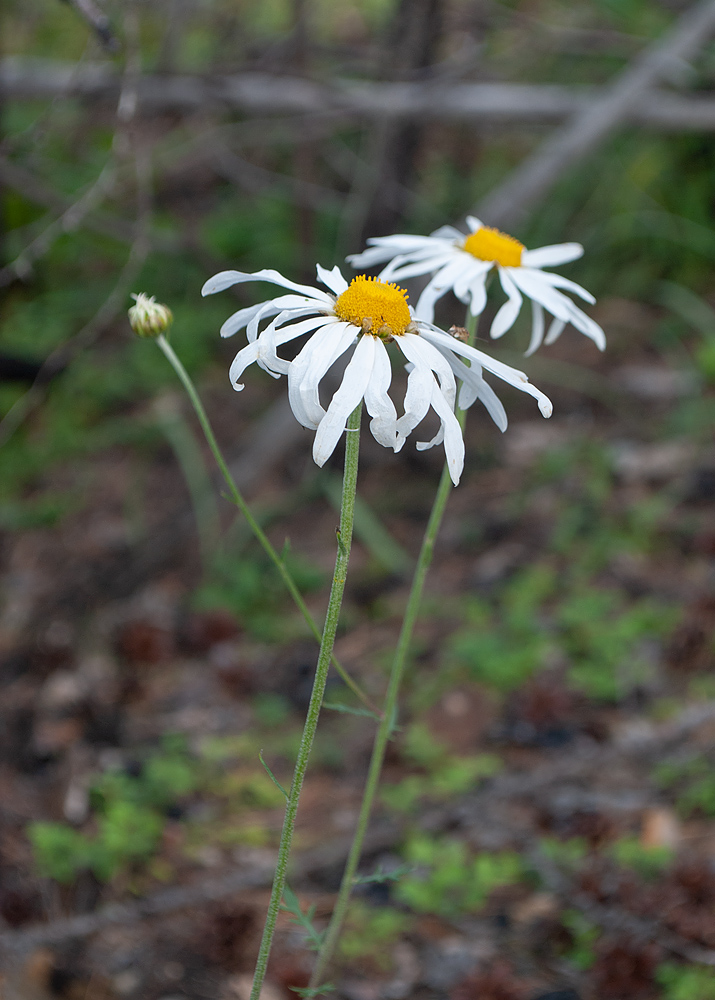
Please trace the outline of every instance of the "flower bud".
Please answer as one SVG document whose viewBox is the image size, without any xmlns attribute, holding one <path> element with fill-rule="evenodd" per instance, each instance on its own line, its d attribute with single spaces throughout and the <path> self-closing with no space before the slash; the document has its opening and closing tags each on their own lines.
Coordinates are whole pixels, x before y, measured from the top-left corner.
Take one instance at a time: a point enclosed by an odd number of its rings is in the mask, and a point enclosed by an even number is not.
<svg viewBox="0 0 715 1000">
<path fill-rule="evenodd" d="M 129 321 L 133 330 L 138 336 L 146 338 L 155 338 L 166 332 L 173 321 L 173 315 L 170 309 L 165 305 L 156 303 L 154 297 L 150 297 L 142 293 L 132 295 L 136 304 L 128 310 Z"/>
</svg>

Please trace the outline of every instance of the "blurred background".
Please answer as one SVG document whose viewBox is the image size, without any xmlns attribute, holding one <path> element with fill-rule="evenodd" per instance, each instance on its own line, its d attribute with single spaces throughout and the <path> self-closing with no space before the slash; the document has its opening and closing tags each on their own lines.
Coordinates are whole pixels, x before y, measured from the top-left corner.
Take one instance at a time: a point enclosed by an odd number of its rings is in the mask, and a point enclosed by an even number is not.
<svg viewBox="0 0 715 1000">
<path fill-rule="evenodd" d="M 246 525 L 225 500 L 189 406 L 157 346 L 132 337 L 126 318 L 130 292 L 153 294 L 175 312 L 172 343 L 197 382 L 236 478 L 322 620 L 333 561 L 341 471 L 340 448 L 322 471 L 310 459 L 311 437 L 289 413 L 283 384 L 252 368 L 240 395 L 228 385 L 227 366 L 244 339 L 220 341 L 220 323 L 267 286 L 200 299 L 201 284 L 217 270 L 275 268 L 295 280 L 313 282 L 316 262 L 330 268 L 375 234 L 430 231 L 474 212 L 532 247 L 575 240 L 585 245 L 584 258 L 560 270 L 592 291 L 609 346 L 603 355 L 575 330 L 527 360 L 528 309 L 504 341 L 478 345 L 525 370 L 556 404 L 548 423 L 520 393 L 498 387 L 511 421 L 503 437 L 476 408 L 468 415 L 466 473 L 451 497 L 429 582 L 403 706 L 348 928 L 332 981 L 346 1000 L 652 1000 L 715 998 L 715 447 L 715 231 L 715 4 L 662 0 L 155 0 L 5 0 L 0 70 L 0 984 L 8 999 L 246 1000 L 274 862 L 283 799 L 258 761 L 259 749 L 280 781 L 289 781 L 317 651 Z M 389 453 L 364 434 L 353 559 L 337 654 L 379 703 L 413 567 L 441 468 L 442 451 Z M 320 925 L 330 913 L 358 804 L 375 725 L 337 679 L 333 680 L 302 802 L 291 886 Z M 308 981 L 311 957 L 303 929 L 283 915 L 265 1000 L 288 998 Z M 436 318 L 444 328 L 463 321 L 462 306 L 445 297 Z M 495 294 L 481 323 L 484 332 L 501 300 Z"/>
</svg>

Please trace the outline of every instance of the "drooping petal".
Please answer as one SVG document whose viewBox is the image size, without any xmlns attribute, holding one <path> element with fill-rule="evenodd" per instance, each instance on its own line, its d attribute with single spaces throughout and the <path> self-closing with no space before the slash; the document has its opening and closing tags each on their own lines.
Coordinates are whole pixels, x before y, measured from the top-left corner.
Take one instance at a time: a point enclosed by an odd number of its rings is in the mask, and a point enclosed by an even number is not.
<svg viewBox="0 0 715 1000">
<path fill-rule="evenodd" d="M 429 409 L 434 378 L 431 368 L 423 364 L 417 364 L 411 363 L 404 402 L 404 414 L 397 420 L 397 433 L 403 441 L 425 417 Z M 402 342 L 405 338 L 399 338 L 398 343 Z"/>
<path fill-rule="evenodd" d="M 313 448 L 313 458 L 317 465 L 322 467 L 333 452 L 344 430 L 348 417 L 363 398 L 371 377 L 374 363 L 376 338 L 364 335 L 358 342 L 352 357 L 346 368 L 342 382 L 332 399 L 316 433 Z"/>
<path fill-rule="evenodd" d="M 498 267 L 501 285 L 508 297 L 508 301 L 499 309 L 492 323 L 490 335 L 494 340 L 500 337 L 513 325 L 520 310 L 523 300 L 519 291 L 511 277 L 507 268 Z"/>
<path fill-rule="evenodd" d="M 575 282 L 556 273 L 530 268 L 522 268 L 519 269 L 521 275 L 531 277 L 535 280 L 555 288 L 565 289 L 573 292 L 590 304 L 594 304 L 596 300 L 592 294 Z"/>
<path fill-rule="evenodd" d="M 523 269 L 514 269 L 513 279 L 525 294 L 542 305 L 557 318 L 571 323 L 584 334 L 594 341 L 601 351 L 605 348 L 605 334 L 599 325 L 576 306 L 574 302 L 549 283 L 540 279 L 546 276 L 546 272 L 530 271 Z"/>
<path fill-rule="evenodd" d="M 542 344 L 544 333 L 544 312 L 542 306 L 536 301 L 532 299 L 532 329 L 530 341 L 528 348 L 524 355 L 527 357 L 534 353 Z"/>
<path fill-rule="evenodd" d="M 299 322 L 286 323 L 286 313 L 281 313 L 261 334 L 257 341 L 259 352 L 257 359 L 259 366 L 271 374 L 288 374 L 292 363 L 278 356 L 277 347 L 304 334 L 323 327 L 333 327 L 338 321 L 336 317 L 329 316 L 314 316 Z M 286 324 L 279 327 L 281 320 Z M 291 318 L 296 314 L 291 313 Z"/>
<path fill-rule="evenodd" d="M 493 266 L 491 262 L 480 261 L 463 252 L 463 255 L 466 259 L 466 265 L 461 275 L 454 281 L 454 294 L 461 301 L 466 303 L 473 298 L 473 287 L 480 285 L 485 288 L 486 276 Z"/>
<path fill-rule="evenodd" d="M 558 339 L 566 325 L 565 321 L 555 318 L 551 323 L 545 339 L 545 344 L 550 345 Z"/>
<path fill-rule="evenodd" d="M 392 379 L 392 370 L 388 354 L 383 342 L 375 338 L 375 356 L 372 374 L 365 392 L 365 405 L 372 419 L 370 425 L 371 432 L 378 443 L 395 451 L 399 450 L 400 444 L 397 433 L 397 414 L 394 404 L 387 393 Z"/>
<path fill-rule="evenodd" d="M 445 358 L 439 350 L 425 338 L 415 334 L 406 334 L 395 339 L 407 359 L 415 365 L 427 367 L 437 375 L 443 393 L 453 409 L 456 401 L 456 385 L 453 372 Z"/>
<path fill-rule="evenodd" d="M 200 292 L 204 296 L 216 293 L 236 284 L 251 281 L 265 281 L 301 293 L 311 299 L 328 305 L 333 304 L 329 294 L 313 287 L 292 282 L 273 269 L 263 269 L 256 272 L 250 273 L 231 270 L 221 272 L 206 281 Z"/>
<path fill-rule="evenodd" d="M 418 450 L 423 450 L 439 443 L 444 439 L 445 454 L 450 476 L 454 485 L 458 484 L 464 465 L 465 450 L 462 430 L 452 409 L 435 380 L 433 380 L 433 387 L 431 399 L 431 404 L 441 421 L 440 431 L 431 442 L 418 442 L 416 446 Z"/>
<path fill-rule="evenodd" d="M 351 324 L 338 322 L 317 332 L 302 349 L 291 364 L 288 372 L 289 392 L 289 401 L 296 418 L 305 427 L 316 429 L 325 415 L 325 411 L 320 403 L 319 394 L 320 382 L 333 363 L 354 343 L 358 330 Z"/>
<path fill-rule="evenodd" d="M 257 360 L 259 348 L 256 342 L 247 345 L 238 352 L 231 363 L 229 371 L 229 379 L 234 388 L 239 391 L 243 390 L 244 385 L 238 381 L 246 368 Z"/>
<path fill-rule="evenodd" d="M 483 403 L 493 421 L 502 432 L 506 430 L 508 423 L 507 413 L 495 392 L 483 378 L 480 366 L 475 364 L 471 367 L 467 366 L 449 352 L 445 352 L 445 356 L 456 377 L 462 382 L 458 397 L 458 409 L 466 410 L 478 399 Z"/>
<path fill-rule="evenodd" d="M 553 407 L 548 397 L 529 382 L 526 374 L 491 357 L 483 352 L 449 336 L 433 327 L 425 328 L 419 331 L 424 338 L 440 349 L 453 352 L 475 362 L 513 386 L 533 396 L 537 400 L 541 413 L 547 417 L 551 415 Z"/>
<path fill-rule="evenodd" d="M 521 260 L 523 266 L 537 268 L 555 266 L 573 261 L 581 257 L 584 251 L 582 245 L 577 243 L 564 243 L 566 244 L 550 245 L 530 250 L 523 250 Z"/>
</svg>

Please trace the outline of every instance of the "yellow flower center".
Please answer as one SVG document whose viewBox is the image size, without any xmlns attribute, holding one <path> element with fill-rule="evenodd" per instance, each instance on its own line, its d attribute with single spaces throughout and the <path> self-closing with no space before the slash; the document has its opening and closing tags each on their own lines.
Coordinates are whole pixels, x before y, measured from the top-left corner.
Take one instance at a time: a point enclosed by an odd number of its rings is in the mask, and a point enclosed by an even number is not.
<svg viewBox="0 0 715 1000">
<path fill-rule="evenodd" d="M 382 282 L 376 278 L 359 275 L 352 280 L 349 286 L 337 299 L 335 305 L 335 313 L 340 319 L 349 322 L 382 339 L 403 335 L 412 320 L 407 302 L 407 292 L 393 283 Z"/>
<path fill-rule="evenodd" d="M 486 261 L 493 261 L 503 266 L 510 267 L 521 267 L 521 259 L 524 245 L 514 238 L 494 228 L 486 227 L 481 227 L 466 238 L 463 249 L 477 258 Z"/>
</svg>

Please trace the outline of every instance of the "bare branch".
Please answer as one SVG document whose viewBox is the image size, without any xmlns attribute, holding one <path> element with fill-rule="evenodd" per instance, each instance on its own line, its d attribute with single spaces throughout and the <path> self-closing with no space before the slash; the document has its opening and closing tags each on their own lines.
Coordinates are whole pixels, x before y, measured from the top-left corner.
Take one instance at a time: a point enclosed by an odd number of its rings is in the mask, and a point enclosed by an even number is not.
<svg viewBox="0 0 715 1000">
<path fill-rule="evenodd" d="M 479 204 L 476 213 L 492 224 L 510 226 L 524 218 L 528 211 L 551 189 L 566 170 L 602 142 L 611 131 L 629 117 L 651 87 L 661 80 L 682 72 L 684 62 L 696 54 L 715 28 L 715 0 L 702 0 L 684 14 L 665 38 L 650 47 L 627 68 L 603 94 L 548 139 Z"/>
<path fill-rule="evenodd" d="M 108 53 L 115 54 L 120 50 L 120 44 L 114 33 L 110 20 L 94 0 L 63 0 L 76 10 L 80 16 L 88 25 Z"/>
<path fill-rule="evenodd" d="M 576 115 L 588 115 L 610 97 L 612 91 L 578 85 L 496 83 L 404 82 L 357 82 L 339 78 L 324 85 L 303 78 L 250 72 L 231 76 L 143 75 L 137 79 L 138 114 L 148 115 L 170 111 L 189 113 L 198 109 L 227 107 L 251 115 L 310 115 L 329 116 L 337 121 L 352 118 L 419 119 L 538 127 Z M 7 97 L 17 100 L 76 96 L 86 100 L 109 100 L 117 97 L 119 82 L 111 64 L 76 65 L 43 60 L 10 57 L 0 61 L 0 85 Z M 689 96 L 643 87 L 629 102 L 619 120 L 668 131 L 715 130 L 715 100 L 706 96 Z"/>
</svg>

